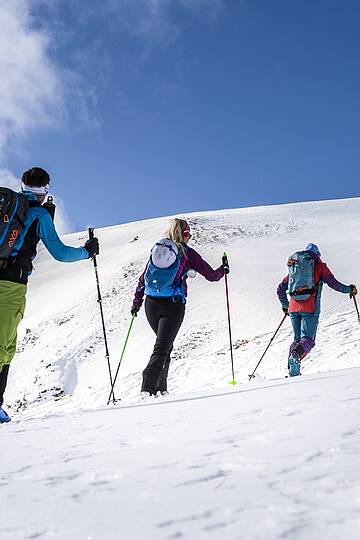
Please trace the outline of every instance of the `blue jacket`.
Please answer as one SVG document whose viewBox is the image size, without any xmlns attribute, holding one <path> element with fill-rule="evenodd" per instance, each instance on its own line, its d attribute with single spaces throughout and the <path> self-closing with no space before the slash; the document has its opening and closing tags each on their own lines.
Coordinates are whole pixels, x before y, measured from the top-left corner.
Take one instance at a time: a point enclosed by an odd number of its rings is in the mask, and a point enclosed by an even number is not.
<svg viewBox="0 0 360 540">
<path fill-rule="evenodd" d="M 38 203 L 36 197 L 27 191 L 22 193 L 28 197 L 29 201 L 30 207 L 25 217 L 24 226 L 18 238 L 14 244 L 10 257 L 12 261 L 5 269 L 0 271 L 0 279 L 5 280 L 14 281 L 18 283 L 27 283 L 28 277 L 32 271 L 32 262 L 36 256 L 36 248 L 37 244 L 41 239 L 47 249 L 54 258 L 61 262 L 75 262 L 89 258 L 88 251 L 83 247 L 76 248 L 65 245 L 60 239 L 56 231 L 49 212 Z"/>
</svg>

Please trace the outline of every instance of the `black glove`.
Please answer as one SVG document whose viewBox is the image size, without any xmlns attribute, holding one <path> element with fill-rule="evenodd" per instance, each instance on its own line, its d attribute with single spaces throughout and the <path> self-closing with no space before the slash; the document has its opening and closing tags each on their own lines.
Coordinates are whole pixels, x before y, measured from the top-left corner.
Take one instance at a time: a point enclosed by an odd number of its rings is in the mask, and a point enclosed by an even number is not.
<svg viewBox="0 0 360 540">
<path fill-rule="evenodd" d="M 351 299 L 358 293 L 357 288 L 354 284 L 350 284 L 351 290 L 350 295 L 350 299 Z"/>
<path fill-rule="evenodd" d="M 230 271 L 229 266 L 228 260 L 226 255 L 224 254 L 222 258 L 222 267 L 224 271 L 224 274 L 229 274 Z"/>
<path fill-rule="evenodd" d="M 91 258 L 99 254 L 99 245 L 98 238 L 94 237 L 94 238 L 87 240 L 84 247 L 85 247 L 89 254 L 89 258 Z"/>
<path fill-rule="evenodd" d="M 133 305 L 131 309 L 131 315 L 136 317 L 138 312 L 140 308 Z"/>
<path fill-rule="evenodd" d="M 282 310 L 285 315 L 288 315 L 288 308 L 284 307 L 282 307 Z"/>
</svg>

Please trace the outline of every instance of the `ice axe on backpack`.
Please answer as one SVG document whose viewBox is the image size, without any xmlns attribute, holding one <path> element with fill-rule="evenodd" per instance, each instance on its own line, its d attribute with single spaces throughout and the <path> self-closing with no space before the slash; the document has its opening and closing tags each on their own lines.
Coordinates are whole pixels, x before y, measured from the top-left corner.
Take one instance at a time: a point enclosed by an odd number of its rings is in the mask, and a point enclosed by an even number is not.
<svg viewBox="0 0 360 540">
<path fill-rule="evenodd" d="M 55 206 L 53 197 L 49 195 L 47 198 L 47 200 L 43 205 L 44 209 L 45 207 L 49 213 L 51 217 L 52 221 L 54 221 L 55 215 L 56 206 Z"/>
</svg>

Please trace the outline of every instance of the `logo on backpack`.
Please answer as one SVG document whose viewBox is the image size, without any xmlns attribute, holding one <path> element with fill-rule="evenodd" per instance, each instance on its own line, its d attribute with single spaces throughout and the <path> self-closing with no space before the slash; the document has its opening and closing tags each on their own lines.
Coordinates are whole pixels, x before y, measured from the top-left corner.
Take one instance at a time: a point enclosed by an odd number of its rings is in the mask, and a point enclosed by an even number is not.
<svg viewBox="0 0 360 540">
<path fill-rule="evenodd" d="M 21 232 L 26 214 L 29 208 L 28 198 L 21 194 L 19 194 L 8 188 L 0 187 L 0 268 L 5 266 L 10 255 L 14 244 Z"/>
<path fill-rule="evenodd" d="M 316 289 L 314 281 L 314 270 L 315 262 L 312 256 L 306 251 L 299 251 L 290 256 L 287 263 L 289 275 L 288 290 L 289 295 L 298 301 L 308 300 L 315 291 Z"/>
<path fill-rule="evenodd" d="M 176 280 L 177 275 L 182 257 L 179 253 L 178 248 L 174 242 L 168 239 L 161 239 L 152 247 L 150 258 L 144 275 L 145 285 L 145 294 L 152 297 L 173 297 L 180 296 L 183 298 L 183 291 L 181 285 L 181 280 Z"/>
</svg>

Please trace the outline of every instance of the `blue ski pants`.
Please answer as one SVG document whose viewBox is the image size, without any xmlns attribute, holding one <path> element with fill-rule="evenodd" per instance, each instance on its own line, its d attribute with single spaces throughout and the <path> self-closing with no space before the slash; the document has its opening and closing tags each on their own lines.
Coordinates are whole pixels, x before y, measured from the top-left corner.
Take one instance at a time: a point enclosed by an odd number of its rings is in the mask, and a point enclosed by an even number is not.
<svg viewBox="0 0 360 540">
<path fill-rule="evenodd" d="M 294 340 L 290 346 L 289 355 L 295 350 L 298 352 L 301 359 L 305 357 L 315 345 L 315 341 L 319 318 L 318 314 L 289 313 L 289 314 L 293 329 L 294 335 Z"/>
</svg>

